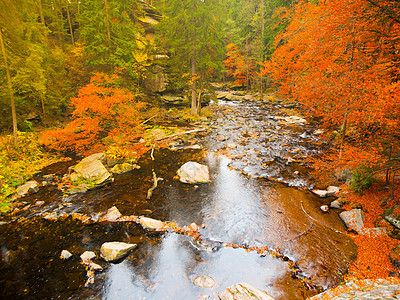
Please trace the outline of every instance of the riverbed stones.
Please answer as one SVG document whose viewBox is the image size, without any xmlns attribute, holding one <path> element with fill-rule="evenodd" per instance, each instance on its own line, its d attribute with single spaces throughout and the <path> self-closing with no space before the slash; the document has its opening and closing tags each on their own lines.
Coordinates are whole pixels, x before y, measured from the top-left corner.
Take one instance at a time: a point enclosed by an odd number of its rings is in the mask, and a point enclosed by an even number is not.
<svg viewBox="0 0 400 300">
<path fill-rule="evenodd" d="M 81 163 L 86 164 L 88 164 L 93 161 L 96 160 L 100 161 L 102 164 L 106 164 L 107 158 L 106 154 L 104 153 L 95 153 L 81 160 Z"/>
<path fill-rule="evenodd" d="M 19 197 L 25 196 L 26 194 L 31 193 L 37 193 L 39 190 L 39 186 L 37 181 L 33 180 L 31 181 L 29 181 L 24 184 L 20 186 L 18 186 L 16 190 Z"/>
<path fill-rule="evenodd" d="M 290 117 L 285 117 L 284 119 L 287 125 L 288 124 L 295 124 L 302 125 L 307 123 L 308 122 L 304 119 L 300 117 L 296 116 L 288 116 Z"/>
<path fill-rule="evenodd" d="M 138 220 L 139 224 L 143 227 L 143 229 L 155 232 L 161 232 L 166 231 L 166 224 L 163 222 L 162 221 L 146 217 L 141 216 Z"/>
<path fill-rule="evenodd" d="M 215 280 L 209 276 L 205 275 L 201 275 L 197 277 L 193 280 L 194 285 L 195 285 L 202 288 L 212 288 L 215 284 Z"/>
<path fill-rule="evenodd" d="M 206 183 L 210 182 L 209 171 L 207 166 L 194 162 L 191 161 L 186 163 L 177 171 L 177 174 L 180 181 L 184 183 L 195 184 L 202 183 Z"/>
<path fill-rule="evenodd" d="M 85 251 L 80 257 L 83 263 L 87 265 L 91 262 L 91 260 L 96 258 L 98 256 L 92 251 Z"/>
<path fill-rule="evenodd" d="M 99 222 L 116 222 L 118 218 L 122 217 L 122 215 L 118 209 L 118 208 L 114 206 L 109 209 L 108 210 L 106 214 L 99 219 Z"/>
<path fill-rule="evenodd" d="M 100 256 L 105 260 L 109 262 L 116 262 L 121 260 L 125 258 L 131 251 L 137 247 L 137 244 L 130 244 L 122 242 L 109 242 L 102 244 L 102 245 L 100 249 Z"/>
<path fill-rule="evenodd" d="M 339 214 L 339 215 L 341 219 L 349 229 L 353 230 L 357 232 L 361 232 L 361 230 L 364 226 L 364 219 L 365 217 L 363 211 L 360 209 L 354 209 L 350 211 L 345 211 Z"/>
<path fill-rule="evenodd" d="M 274 298 L 273 298 L 265 292 L 246 283 L 239 283 L 232 286 L 231 286 L 222 292 L 218 294 L 218 299 L 223 300 L 274 300 Z"/>
<path fill-rule="evenodd" d="M 60 257 L 62 259 L 66 260 L 70 259 L 73 255 L 67 250 L 62 250 Z"/>
<path fill-rule="evenodd" d="M 335 200 L 330 203 L 330 208 L 340 209 L 342 206 L 342 202 L 338 200 Z"/>
</svg>

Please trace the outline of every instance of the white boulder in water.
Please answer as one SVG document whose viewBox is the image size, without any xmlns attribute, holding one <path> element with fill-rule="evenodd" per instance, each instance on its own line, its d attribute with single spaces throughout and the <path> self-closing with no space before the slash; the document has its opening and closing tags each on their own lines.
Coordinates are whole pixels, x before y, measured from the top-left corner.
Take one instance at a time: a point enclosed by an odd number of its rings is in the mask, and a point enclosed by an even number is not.
<svg viewBox="0 0 400 300">
<path fill-rule="evenodd" d="M 120 242 L 108 242 L 101 245 L 100 254 L 103 259 L 109 262 L 119 261 L 120 260 L 126 257 L 131 251 L 132 250 L 138 246 L 135 244 L 131 244 Z"/>
<path fill-rule="evenodd" d="M 206 183 L 210 182 L 209 171 L 207 166 L 194 162 L 187 162 L 177 171 L 177 175 L 178 175 L 181 182 L 186 183 L 194 184 L 201 183 Z"/>
</svg>

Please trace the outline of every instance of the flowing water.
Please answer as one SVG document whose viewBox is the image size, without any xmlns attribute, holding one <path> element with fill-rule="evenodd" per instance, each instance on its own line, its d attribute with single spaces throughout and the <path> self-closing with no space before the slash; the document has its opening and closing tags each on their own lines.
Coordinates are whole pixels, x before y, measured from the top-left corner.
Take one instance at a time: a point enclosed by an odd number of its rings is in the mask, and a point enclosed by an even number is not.
<svg viewBox="0 0 400 300">
<path fill-rule="evenodd" d="M 193 140 L 203 146 L 206 150 L 185 150 L 177 144 L 174 149 L 155 149 L 153 162 L 148 153 L 138 161 L 142 169 L 115 177 L 115 182 L 105 187 L 80 195 L 65 197 L 51 184 L 41 188 L 38 193 L 24 198 L 26 206 L 40 200 L 45 201 L 44 207 L 31 206 L 0 228 L 1 261 L 0 266 L 0 298 L 9 299 L 198 299 L 208 296 L 214 300 L 218 293 L 235 283 L 244 282 L 266 291 L 276 299 L 305 299 L 319 291 L 307 288 L 302 280 L 293 277 L 286 262 L 269 256 L 261 256 L 245 249 L 249 246 L 265 246 L 276 249 L 298 264 L 302 272 L 314 286 L 325 288 L 338 284 L 355 252 L 351 239 L 337 231 L 346 232 L 335 211 L 324 215 L 318 207 L 330 201 L 319 199 L 301 188 L 313 185 L 301 160 L 303 156 L 318 151 L 320 146 L 311 125 L 289 125 L 282 122 L 284 115 L 279 106 L 266 105 L 258 102 L 219 102 L 211 133 Z M 115 205 L 123 215 L 147 215 L 153 218 L 178 223 L 181 227 L 193 223 L 204 226 L 200 231 L 207 244 L 199 244 L 190 237 L 169 232 L 161 235 L 150 235 L 135 223 L 84 224 L 70 217 L 56 221 L 45 220 L 40 216 L 46 211 L 77 212 L 95 216 Z M 139 245 L 122 263 L 113 264 L 95 260 L 105 268 L 95 276 L 95 283 L 85 288 L 86 271 L 78 256 L 86 250 L 98 252 L 103 242 L 120 241 Z M 173 178 L 182 164 L 191 160 L 209 165 L 212 183 L 196 186 L 180 183 Z M 61 177 L 74 162 L 51 165 L 35 177 L 41 181 L 46 174 L 54 174 L 53 179 Z M 217 284 L 212 288 L 199 288 L 192 281 L 199 275 L 210 275 Z M 150 200 L 146 200 L 147 191 L 152 185 L 152 169 L 162 179 Z M 59 258 L 63 248 L 75 255 L 67 262 Z M 236 249 L 223 246 L 227 242 L 244 246 Z"/>
</svg>

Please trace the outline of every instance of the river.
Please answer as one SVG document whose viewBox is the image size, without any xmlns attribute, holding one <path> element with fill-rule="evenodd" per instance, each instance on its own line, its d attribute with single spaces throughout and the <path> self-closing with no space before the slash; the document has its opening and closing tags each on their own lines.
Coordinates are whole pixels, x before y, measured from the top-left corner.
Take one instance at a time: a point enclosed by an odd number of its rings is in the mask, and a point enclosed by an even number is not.
<svg viewBox="0 0 400 300">
<path fill-rule="evenodd" d="M 320 290 L 307 287 L 305 281 L 322 290 L 338 284 L 355 254 L 355 248 L 336 212 L 324 213 L 318 208 L 333 199 L 319 199 L 306 189 L 312 187 L 312 181 L 302 160 L 305 156 L 319 151 L 321 144 L 313 133 L 315 129 L 311 124 L 291 124 L 286 120 L 288 109 L 278 104 L 272 105 L 254 101 L 219 101 L 209 134 L 193 137 L 192 144 L 201 145 L 202 149 L 188 149 L 178 144 L 171 149 L 155 149 L 153 162 L 148 152 L 139 160 L 140 170 L 116 176 L 113 184 L 81 195 L 65 196 L 51 184 L 41 188 L 38 193 L 24 198 L 26 206 L 40 200 L 45 201 L 45 205 L 40 207 L 31 206 L 27 211 L 14 216 L 13 220 L 0 227 L 1 262 L 0 267 L 0 296 L 5 299 L 175 299 L 215 299 L 218 293 L 236 283 L 245 282 L 267 292 L 276 299 L 303 299 L 316 294 Z M 136 223 L 84 224 L 70 217 L 56 221 L 45 220 L 41 216 L 43 212 L 56 210 L 70 214 L 77 212 L 93 216 L 103 212 L 115 205 L 123 215 L 144 215 L 165 221 L 177 222 L 181 227 L 193 223 L 202 225 L 201 234 L 206 243 L 201 245 L 190 237 L 169 232 L 160 235 L 148 234 Z M 118 265 L 96 260 L 105 269 L 95 275 L 95 283 L 85 288 L 86 271 L 78 256 L 86 250 L 98 252 L 101 244 L 109 241 L 118 241 L 138 244 L 137 249 Z M 194 161 L 208 165 L 212 183 L 196 186 L 180 183 L 174 177 L 179 167 L 187 161 Z M 252 246 L 267 246 L 271 249 L 276 249 L 300 267 L 301 275 L 309 279 L 294 278 L 285 261 L 246 250 Z M 46 168 L 34 178 L 40 181 L 48 174 L 60 179 L 73 162 L 63 162 Z M 208 275 L 217 282 L 213 288 L 199 288 L 192 281 L 199 275 Z M 146 200 L 147 190 L 152 186 L 152 169 L 162 179 L 150 200 Z M 69 250 L 74 256 L 65 262 L 58 257 L 63 249 Z M 241 244 L 241 248 L 226 247 L 224 243 Z"/>
</svg>

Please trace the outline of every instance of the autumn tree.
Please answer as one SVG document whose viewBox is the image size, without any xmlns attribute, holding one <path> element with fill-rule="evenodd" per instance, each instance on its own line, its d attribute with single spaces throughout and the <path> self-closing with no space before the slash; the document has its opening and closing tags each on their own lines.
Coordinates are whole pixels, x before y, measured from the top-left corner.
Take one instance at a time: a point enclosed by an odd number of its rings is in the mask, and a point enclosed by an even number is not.
<svg viewBox="0 0 400 300">
<path fill-rule="evenodd" d="M 330 0 L 322 2 L 301 2 L 289 12 L 290 24 L 285 32 L 279 35 L 275 42 L 277 48 L 270 61 L 266 63 L 263 75 L 271 75 L 279 87 L 282 94 L 301 103 L 306 112 L 321 119 L 326 128 L 340 131 L 342 137 L 339 141 L 339 158 L 350 161 L 354 158 L 352 150 L 346 154 L 345 149 L 353 149 L 346 144 L 349 143 L 371 153 L 370 157 L 382 156 L 381 161 L 390 164 L 394 161 L 389 153 L 398 153 L 393 150 L 400 136 L 399 119 L 400 115 L 399 62 L 400 23 L 397 19 L 400 9 L 398 2 L 365 0 L 347 1 Z M 350 127 L 352 135 L 346 139 Z"/>
<path fill-rule="evenodd" d="M 90 83 L 81 89 L 76 97 L 71 99 L 71 104 L 74 108 L 73 115 L 73 120 L 64 129 L 49 130 L 44 132 L 41 139 L 42 143 L 47 147 L 61 151 L 66 151 L 81 152 L 100 148 L 105 145 L 115 144 L 119 145 L 134 142 L 141 136 L 143 129 L 141 125 L 140 110 L 144 107 L 144 103 L 140 102 L 137 95 L 118 87 L 117 83 L 118 79 L 117 75 L 110 76 L 103 73 L 97 73 L 91 79 Z"/>
<path fill-rule="evenodd" d="M 191 110 L 194 115 L 200 113 L 201 104 L 200 102 L 202 89 L 213 72 L 221 69 L 221 56 L 223 49 L 223 42 L 221 34 L 221 20 L 219 17 L 219 0 L 212 0 L 208 1 L 194 0 L 185 1 L 177 0 L 163 2 L 164 13 L 165 17 L 160 24 L 159 31 L 160 35 L 160 39 L 164 48 L 168 50 L 171 56 L 171 65 L 176 66 L 176 72 L 182 76 L 186 73 L 191 74 Z"/>
</svg>

